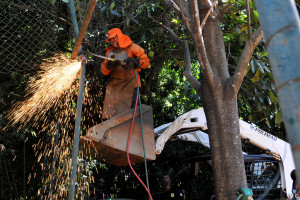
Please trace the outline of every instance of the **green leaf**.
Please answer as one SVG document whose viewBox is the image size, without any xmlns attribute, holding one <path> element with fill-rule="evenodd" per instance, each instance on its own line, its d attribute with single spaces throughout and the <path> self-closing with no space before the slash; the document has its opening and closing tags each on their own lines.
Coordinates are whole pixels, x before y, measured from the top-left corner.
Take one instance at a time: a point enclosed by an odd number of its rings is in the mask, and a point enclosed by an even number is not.
<svg viewBox="0 0 300 200">
<path fill-rule="evenodd" d="M 149 51 L 148 56 L 151 58 L 155 57 L 154 56 L 154 52 L 153 51 Z"/>
<path fill-rule="evenodd" d="M 270 123 L 268 119 L 266 119 L 266 124 L 267 124 L 270 129 L 271 127 Z"/>
<path fill-rule="evenodd" d="M 256 21 L 259 21 L 259 15 L 257 11 L 255 10 L 252 12 L 254 13 L 254 17 Z"/>
<path fill-rule="evenodd" d="M 107 7 L 105 6 L 100 9 L 100 14 L 101 14 L 107 10 Z"/>
<path fill-rule="evenodd" d="M 235 35 L 231 33 L 227 33 L 224 35 L 230 39 L 234 37 Z"/>
<path fill-rule="evenodd" d="M 262 104 L 259 102 L 258 101 L 257 108 L 259 111 L 262 111 Z"/>
<path fill-rule="evenodd" d="M 248 65 L 247 70 L 246 68 L 245 76 L 246 76 L 251 68 L 252 68 L 251 65 Z"/>
<path fill-rule="evenodd" d="M 253 115 L 251 113 L 249 116 L 249 120 L 252 121 L 253 121 Z"/>
<path fill-rule="evenodd" d="M 256 65 L 254 64 L 254 60 L 252 60 L 251 59 L 250 64 L 252 68 L 252 72 L 255 73 L 256 71 Z"/>
<path fill-rule="evenodd" d="M 255 60 L 255 62 L 258 68 L 261 73 L 264 73 L 264 70 L 260 63 L 261 62 L 259 62 Z"/>
<path fill-rule="evenodd" d="M 120 17 L 122 16 L 118 11 L 114 10 L 110 10 L 110 11 L 112 14 L 117 16 Z"/>
<path fill-rule="evenodd" d="M 156 8 L 160 8 L 161 10 L 165 10 L 165 8 L 163 6 L 159 5 L 155 5 Z"/>
<path fill-rule="evenodd" d="M 171 22 L 177 24 L 181 21 L 177 20 L 179 19 L 173 18 Z"/>
<path fill-rule="evenodd" d="M 264 57 L 268 56 L 268 52 L 266 51 L 260 56 Z"/>
<path fill-rule="evenodd" d="M 148 100 L 148 97 L 145 95 L 141 95 L 141 99 L 145 102 L 149 101 Z"/>
<path fill-rule="evenodd" d="M 270 69 L 265 65 L 263 65 L 265 71 L 268 71 L 266 72 L 271 73 Z"/>
<path fill-rule="evenodd" d="M 235 17 L 235 12 L 234 14 L 233 10 L 231 10 L 231 16 L 234 17 Z"/>
<path fill-rule="evenodd" d="M 281 111 L 279 111 L 275 116 L 275 122 L 278 126 L 282 121 L 281 116 Z"/>
<path fill-rule="evenodd" d="M 250 80 L 254 83 L 259 81 L 260 72 L 257 68 L 255 75 L 254 76 L 254 77 Z"/>
<path fill-rule="evenodd" d="M 115 6 L 115 2 L 112 2 L 110 6 L 111 11 Z"/>
<path fill-rule="evenodd" d="M 179 66 L 180 68 L 184 67 L 185 63 L 184 61 L 180 61 Z"/>
<path fill-rule="evenodd" d="M 275 103 L 276 99 L 275 95 L 270 91 L 269 94 L 270 99 L 272 103 Z"/>
<path fill-rule="evenodd" d="M 51 4 L 54 5 L 55 5 L 56 1 L 57 0 L 51 0 Z"/>
<path fill-rule="evenodd" d="M 246 0 L 240 0 L 242 1 L 237 1 L 237 4 L 242 5 L 240 6 L 246 7 Z"/>
<path fill-rule="evenodd" d="M 241 32 L 242 32 L 248 29 L 248 28 L 249 27 L 245 26 L 241 28 L 240 31 Z"/>
<path fill-rule="evenodd" d="M 240 35 L 240 40 L 243 42 L 247 42 L 248 38 L 248 35 L 247 34 L 244 34 Z"/>
<path fill-rule="evenodd" d="M 145 36 L 146 38 L 145 34 L 145 32 L 142 36 L 140 41 L 143 42 L 145 41 Z"/>
</svg>

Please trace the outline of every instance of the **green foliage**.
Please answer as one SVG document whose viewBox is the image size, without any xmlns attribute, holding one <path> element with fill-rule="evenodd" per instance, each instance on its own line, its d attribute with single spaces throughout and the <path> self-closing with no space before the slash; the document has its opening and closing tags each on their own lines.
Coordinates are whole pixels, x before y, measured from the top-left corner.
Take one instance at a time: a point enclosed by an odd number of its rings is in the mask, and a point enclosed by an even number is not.
<svg viewBox="0 0 300 200">
<path fill-rule="evenodd" d="M 149 18 L 148 14 L 165 24 L 168 24 L 179 37 L 190 42 L 191 62 L 193 73 L 197 79 L 201 81 L 201 71 L 191 39 L 181 20 L 170 10 L 166 6 L 163 1 L 98 1 L 83 43 L 84 49 L 104 56 L 107 45 L 105 42 L 107 31 L 116 27 L 120 28 L 136 43 L 143 47 L 150 58 L 151 67 L 140 72 L 142 80 L 142 100 L 153 107 L 154 121 L 155 127 L 172 121 L 185 112 L 201 107 L 201 100 L 199 96 L 183 76 L 184 64 L 182 48 L 171 38 L 168 32 Z M 238 95 L 239 113 L 240 117 L 246 121 L 257 124 L 262 129 L 281 138 L 285 137 L 277 94 L 268 60 L 268 55 L 263 42 L 256 49 L 247 68 L 242 86 Z M 31 155 L 26 155 L 26 182 L 33 165 L 37 177 L 26 186 L 26 194 L 30 194 L 34 198 L 38 198 L 36 192 L 43 185 L 49 189 L 49 180 L 41 183 L 42 170 L 40 166 L 43 161 L 47 164 L 51 163 L 51 154 L 43 160 L 38 161 L 31 146 L 42 139 L 45 151 L 53 148 L 53 144 L 48 145 L 53 139 L 53 129 L 46 129 L 40 135 L 40 130 L 28 126 L 26 130 L 17 131 L 17 127 L 11 127 L 0 135 L 0 144 L 4 144 L 7 150 L 3 153 L 1 162 L 6 161 L 12 166 L 5 179 L 10 183 L 16 197 L 21 197 L 23 190 L 14 188 L 23 188 L 23 176 L 21 166 L 16 164 L 23 162 L 23 152 L 19 147 L 23 145 L 24 138 L 28 138 L 26 145 L 26 152 L 31 152 Z M 95 182 L 90 177 L 96 180 L 101 177 L 105 178 L 115 197 L 128 197 L 141 199 L 147 196 L 143 188 L 133 175 L 128 167 L 119 168 L 102 163 L 89 158 L 84 157 L 79 159 L 78 163 L 79 169 L 77 183 L 78 198 L 88 196 L 87 188 L 95 188 Z M 199 144 L 189 143 L 182 141 L 168 141 L 162 153 L 155 161 L 149 163 L 150 184 L 151 190 L 155 196 L 161 191 L 160 180 L 163 173 L 171 173 L 173 183 L 179 184 L 181 188 L 187 190 L 191 189 L 188 178 L 190 170 L 187 166 L 188 158 L 209 154 L 209 151 Z M 223 15 L 224 19 L 221 25 L 231 74 L 234 70 L 241 53 L 248 38 L 249 30 L 252 34 L 259 26 L 258 15 L 254 4 L 250 0 L 251 14 L 251 30 L 248 29 L 245 1 L 232 1 L 228 11 Z M 84 134 L 87 129 L 102 121 L 100 115 L 103 104 L 105 86 L 107 79 L 100 74 L 100 64 L 103 60 L 91 56 L 87 68 L 85 99 L 82 116 L 82 129 Z M 31 24 L 27 19 L 35 16 L 33 11 L 20 10 L 28 16 L 17 21 L 24 21 L 24 24 L 15 24 L 16 29 L 22 29 L 22 38 L 26 41 L 32 40 L 34 31 L 40 30 L 44 23 L 51 28 L 56 27 L 57 39 L 59 46 L 57 50 L 71 51 L 75 41 L 73 37 L 71 23 L 67 16 L 68 9 L 66 4 L 51 0 L 52 5 L 59 5 L 58 15 L 62 20 L 56 20 L 51 17 L 41 18 L 37 25 Z M 0 126 L 1 130 L 8 123 L 4 117 L 15 101 L 24 100 L 24 91 L 29 80 L 34 77 L 34 73 L 10 73 L 0 77 Z M 73 137 L 73 125 L 76 109 L 76 94 L 72 94 L 70 101 L 62 102 L 63 108 L 73 111 L 71 116 L 63 115 L 59 117 L 67 120 L 62 126 L 60 141 L 68 137 Z M 23 54 L 15 48 L 6 50 L 14 53 L 14 56 L 25 62 L 34 57 L 35 64 L 40 62 L 40 58 L 46 57 L 49 44 L 47 38 L 37 43 L 43 49 L 34 48 L 34 54 L 27 53 Z M 70 157 L 64 157 L 64 164 L 56 164 L 55 177 L 62 174 L 65 179 L 68 171 L 65 167 Z M 79 25 L 83 20 L 88 1 L 82 0 L 80 6 L 76 6 Z M 21 15 L 10 7 L 5 9 L 5 15 L 9 15 L 12 21 Z M 145 179 L 144 164 L 138 164 L 133 166 L 144 181 Z M 209 169 L 203 169 L 202 180 L 213 180 Z M 251 147 L 247 144 L 242 144 L 248 153 L 260 153 L 257 148 Z M 59 143 L 61 152 L 71 149 L 71 143 L 65 144 Z M 63 183 L 53 192 L 58 193 L 68 188 L 68 183 Z M 58 119 L 58 113 L 49 112 L 53 119 Z M 6 37 L 19 40 L 13 36 L 6 33 Z M 198 178 L 195 183 L 201 185 L 202 181 Z M 205 185 L 206 189 L 211 191 L 211 186 Z M 5 195 L 12 191 L 5 189 Z M 6 170 L 10 167 L 0 168 Z"/>
<path fill-rule="evenodd" d="M 177 62 L 171 61 L 167 66 L 167 64 L 158 72 L 157 81 L 153 83 L 151 91 L 152 91 L 151 96 L 149 103 L 153 106 L 154 110 L 154 119 L 157 120 L 154 125 L 157 126 L 172 121 L 180 115 L 190 110 L 198 108 L 201 104 L 199 95 L 196 92 L 182 75 L 183 70 L 182 61 Z"/>
<path fill-rule="evenodd" d="M 282 122 L 279 117 L 276 117 L 280 111 L 278 99 L 273 77 L 271 72 L 271 68 L 268 63 L 268 54 L 264 46 L 264 42 L 261 42 L 255 50 L 245 74 L 244 80 L 240 89 L 238 97 L 239 113 L 241 118 L 252 123 L 256 124 L 266 131 L 281 138 L 284 138 L 284 132 L 282 128 Z M 248 39 L 249 32 L 248 27 L 246 5 L 246 0 L 242 1 L 233 1 L 229 8 L 228 12 L 224 16 L 223 26 L 225 44 L 227 48 L 229 65 L 230 66 L 229 70 L 233 72 L 244 46 Z M 259 26 L 258 14 L 255 5 L 251 0 L 250 3 L 251 33 L 252 35 Z"/>
</svg>

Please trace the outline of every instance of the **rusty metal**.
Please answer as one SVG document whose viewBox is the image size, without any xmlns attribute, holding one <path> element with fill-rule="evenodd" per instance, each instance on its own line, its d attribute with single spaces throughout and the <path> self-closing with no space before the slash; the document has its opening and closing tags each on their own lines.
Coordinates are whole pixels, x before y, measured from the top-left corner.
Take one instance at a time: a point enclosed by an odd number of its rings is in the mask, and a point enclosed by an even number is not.
<svg viewBox="0 0 300 200">
<path fill-rule="evenodd" d="M 97 2 L 97 0 L 91 0 L 87 14 L 86 14 L 84 22 L 82 26 L 79 34 L 74 47 L 71 57 L 71 59 L 75 59 L 76 58 L 81 46 L 82 41 L 83 39 L 88 26 L 93 13 L 95 7 Z"/>
</svg>

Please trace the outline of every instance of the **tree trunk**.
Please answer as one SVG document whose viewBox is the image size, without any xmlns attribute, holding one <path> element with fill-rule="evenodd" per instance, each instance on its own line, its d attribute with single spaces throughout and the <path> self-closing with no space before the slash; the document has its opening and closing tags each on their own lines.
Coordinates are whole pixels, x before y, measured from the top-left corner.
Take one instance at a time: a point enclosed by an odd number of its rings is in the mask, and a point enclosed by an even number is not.
<svg viewBox="0 0 300 200">
<path fill-rule="evenodd" d="M 259 28 L 246 44 L 233 76 L 231 77 L 228 70 L 228 61 L 226 57 L 223 35 L 220 24 L 220 17 L 217 10 L 210 12 L 213 8 L 210 0 L 191 0 L 187 1 L 181 0 L 165 0 L 166 3 L 173 8 L 181 17 L 183 22 L 191 34 L 197 51 L 197 57 L 201 65 L 202 75 L 201 80 L 201 84 L 192 84 L 201 97 L 207 120 L 212 158 L 216 198 L 218 200 L 229 200 L 236 199 L 239 188 L 243 187 L 247 187 L 244 163 L 242 152 L 237 101 L 237 94 L 244 76 L 248 63 L 255 48 L 261 39 L 263 34 Z M 193 80 L 191 77 L 191 66 L 186 64 L 185 75 L 189 81 Z M 182 45 L 184 50 L 188 51 L 187 45 L 178 38 L 176 40 Z M 188 55 L 185 51 L 185 63 L 189 62 Z M 166 29 L 176 38 L 174 32 L 168 28 Z M 204 25 L 202 30 L 200 24 Z"/>
<path fill-rule="evenodd" d="M 216 196 L 216 199 L 221 200 L 230 200 L 238 198 L 236 193 L 240 187 L 247 187 L 243 156 L 242 153 L 241 140 L 239 126 L 239 120 L 237 102 L 237 95 L 235 91 L 235 86 L 231 84 L 232 81 L 228 71 L 228 65 L 226 57 L 223 38 L 218 17 L 212 16 L 209 17 L 203 30 L 203 37 L 206 51 L 213 75 L 213 81 L 204 74 L 202 78 L 201 90 L 203 107 L 206 115 L 208 127 L 212 158 L 212 163 Z M 203 20 L 208 10 L 200 10 L 200 15 Z"/>
<path fill-rule="evenodd" d="M 237 198 L 236 191 L 241 187 L 246 187 L 246 183 L 244 163 L 242 154 L 241 141 L 239 130 L 239 121 L 237 104 L 237 100 L 231 89 L 226 88 L 226 82 L 221 83 L 221 87 L 212 87 L 206 86 L 205 81 L 202 81 L 202 92 L 203 96 L 202 98 L 203 106 L 207 119 L 212 159 L 212 166 L 213 170 L 216 199 L 221 200 L 231 200 Z"/>
</svg>

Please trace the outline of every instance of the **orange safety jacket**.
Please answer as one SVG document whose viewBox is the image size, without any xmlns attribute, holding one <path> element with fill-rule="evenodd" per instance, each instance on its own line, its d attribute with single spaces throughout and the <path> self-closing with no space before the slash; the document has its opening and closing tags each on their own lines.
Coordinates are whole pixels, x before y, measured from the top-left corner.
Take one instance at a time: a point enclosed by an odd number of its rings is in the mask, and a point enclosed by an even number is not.
<svg viewBox="0 0 300 200">
<path fill-rule="evenodd" d="M 129 58 L 138 58 L 140 62 L 140 66 L 135 71 L 140 72 L 142 67 L 143 68 L 147 68 L 150 66 L 150 62 L 148 57 L 145 53 L 144 49 L 138 45 L 132 42 L 130 38 L 126 35 L 123 34 L 120 29 L 116 28 L 112 29 L 108 32 L 108 39 L 105 41 L 108 42 L 109 38 L 111 38 L 117 35 L 119 40 L 119 45 L 120 47 L 125 49 L 127 53 Z M 107 69 L 107 64 L 108 60 L 105 60 L 105 61 L 101 63 L 101 70 L 104 75 L 109 75 L 111 72 L 111 70 Z M 115 49 L 112 45 L 111 47 L 106 48 L 107 52 L 106 51 L 106 56 Z M 141 83 L 139 74 L 137 73 L 139 87 L 141 87 Z M 130 70 L 129 73 L 133 73 Z M 135 87 L 137 87 L 137 84 L 135 84 Z"/>
</svg>

